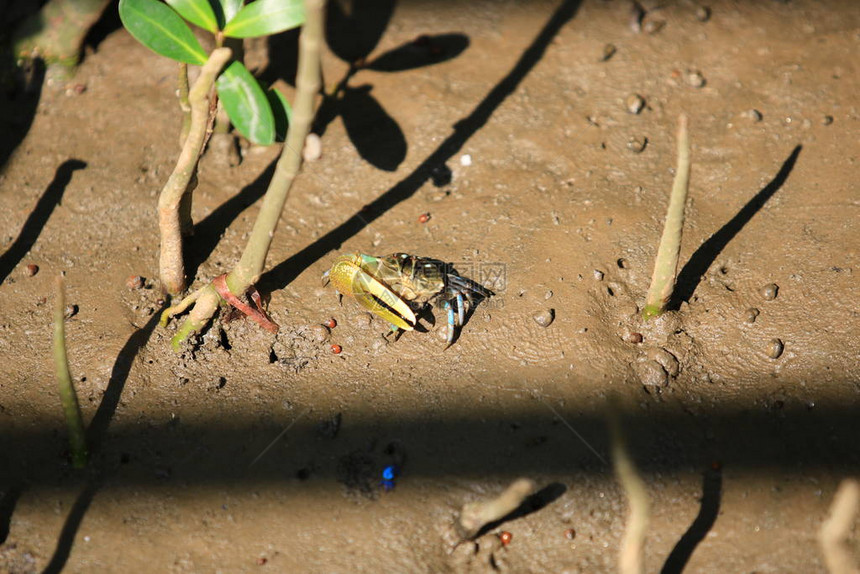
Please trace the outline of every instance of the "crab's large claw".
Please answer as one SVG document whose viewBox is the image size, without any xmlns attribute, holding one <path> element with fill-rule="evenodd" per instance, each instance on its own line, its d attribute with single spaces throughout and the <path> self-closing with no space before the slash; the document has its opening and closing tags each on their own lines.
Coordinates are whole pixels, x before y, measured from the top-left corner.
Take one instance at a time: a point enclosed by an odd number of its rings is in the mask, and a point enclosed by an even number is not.
<svg viewBox="0 0 860 574">
<path fill-rule="evenodd" d="M 359 254 L 339 256 L 328 273 L 328 279 L 338 292 L 353 298 L 364 307 L 399 328 L 405 330 L 412 330 L 417 320 L 413 311 L 406 302 L 383 283 L 374 277 L 373 273 L 377 266 L 377 258 L 371 256 Z"/>
</svg>

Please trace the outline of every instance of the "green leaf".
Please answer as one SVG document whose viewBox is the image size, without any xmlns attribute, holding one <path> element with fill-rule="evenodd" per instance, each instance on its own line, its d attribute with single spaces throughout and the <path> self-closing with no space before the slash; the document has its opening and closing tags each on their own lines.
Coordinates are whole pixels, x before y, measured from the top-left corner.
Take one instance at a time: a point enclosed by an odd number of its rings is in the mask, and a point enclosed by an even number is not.
<svg viewBox="0 0 860 574">
<path fill-rule="evenodd" d="M 207 59 L 207 55 L 189 28 L 176 12 L 166 5 L 156 0 L 119 0 L 119 14 L 125 28 L 142 44 L 157 53 L 177 61 L 198 65 L 202 65 Z"/>
<path fill-rule="evenodd" d="M 229 23 L 242 8 L 244 0 L 219 0 L 225 23 Z"/>
<path fill-rule="evenodd" d="M 275 125 L 276 141 L 285 141 L 288 126 L 292 119 L 292 109 L 290 104 L 284 95 L 278 90 L 274 88 L 270 88 L 266 93 L 267 98 L 273 113 Z"/>
<path fill-rule="evenodd" d="M 208 0 L 165 0 L 169 5 L 184 18 L 196 25 L 213 33 L 217 32 L 219 28 L 216 16 Z"/>
<path fill-rule="evenodd" d="M 216 80 L 216 88 L 230 119 L 240 133 L 254 143 L 264 145 L 269 145 L 274 142 L 275 132 L 275 120 L 266 95 L 260 85 L 243 64 L 235 60 Z"/>
<path fill-rule="evenodd" d="M 281 32 L 301 25 L 305 19 L 304 6 L 302 0 L 257 0 L 241 8 L 240 12 L 224 27 L 224 34 L 229 37 L 244 38 L 264 36 Z"/>
</svg>

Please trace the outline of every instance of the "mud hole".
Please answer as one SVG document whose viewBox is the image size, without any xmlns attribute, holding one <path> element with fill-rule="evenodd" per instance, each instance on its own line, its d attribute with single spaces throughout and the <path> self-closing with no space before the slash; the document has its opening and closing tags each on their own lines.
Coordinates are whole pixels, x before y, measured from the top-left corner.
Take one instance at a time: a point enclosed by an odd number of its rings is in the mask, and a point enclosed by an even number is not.
<svg viewBox="0 0 860 574">
<path fill-rule="evenodd" d="M 408 70 L 362 70 L 350 79 L 350 98 L 325 124 L 322 158 L 306 167 L 290 197 L 260 285 L 282 330 L 276 337 L 241 319 L 211 327 L 194 353 L 170 350 L 172 327 L 158 328 L 156 197 L 177 155 L 179 120 L 173 66 L 116 29 L 87 54 L 71 90 L 44 88 L 30 126 L 0 175 L 0 364 L 0 570 L 88 572 L 613 572 L 627 507 L 609 466 L 605 409 L 613 396 L 619 401 L 632 455 L 646 479 L 654 510 L 646 552 L 648 572 L 822 572 L 815 536 L 840 478 L 858 473 L 858 201 L 857 184 L 860 5 L 852 2 L 710 2 L 707 14 L 693 2 L 644 3 L 644 18 L 621 1 L 531 2 L 483 1 L 466 3 L 403 2 L 398 4 L 373 56 L 430 34 L 469 44 L 448 61 Z M 382 337 L 387 327 L 348 300 L 341 307 L 319 279 L 337 254 L 351 250 L 380 255 L 400 251 L 448 260 L 498 293 L 477 307 L 454 346 L 445 349 L 442 316 L 428 333 L 408 333 L 395 342 Z M 196 286 L 229 269 L 241 253 L 278 149 L 246 149 L 237 167 L 215 154 L 204 160 L 194 206 L 196 233 L 190 252 Z M 690 114 L 693 168 L 675 311 L 645 325 L 639 320 L 671 187 L 675 120 L 682 111 Z M 94 455 L 92 471 L 72 472 L 50 359 L 53 279 L 66 271 L 69 301 L 79 308 L 67 325 L 70 357 Z M 443 536 L 462 504 L 494 495 L 519 475 L 555 488 L 546 503 L 451 551 Z M 258 43 L 249 45 L 249 58 L 269 79 L 290 75 Z M 328 52 L 323 62 L 327 82 L 343 78 L 347 65 Z M 380 473 L 391 464 L 401 469 L 393 490 L 383 492 Z M 147 278 L 140 289 L 127 286 L 130 275 Z M 332 316 L 339 326 L 321 333 L 318 326 Z M 513 534 L 506 547 L 498 540 L 501 529 Z"/>
</svg>

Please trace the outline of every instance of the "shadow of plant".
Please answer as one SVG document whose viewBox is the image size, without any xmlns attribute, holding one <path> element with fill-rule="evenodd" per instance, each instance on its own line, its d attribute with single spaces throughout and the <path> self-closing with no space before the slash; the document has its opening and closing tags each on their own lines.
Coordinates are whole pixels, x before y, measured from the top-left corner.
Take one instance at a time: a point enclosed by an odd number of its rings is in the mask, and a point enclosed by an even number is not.
<svg viewBox="0 0 860 574">
<path fill-rule="evenodd" d="M 455 58 L 469 46 L 468 36 L 461 34 L 422 35 L 412 41 L 383 53 L 370 61 L 366 60 L 377 45 L 389 23 L 395 4 L 394 0 L 354 0 L 349 14 L 339 2 L 327 3 L 326 38 L 330 50 L 349 66 L 343 77 L 329 89 L 324 89 L 312 131 L 321 136 L 333 120 L 341 116 L 348 136 L 361 157 L 375 167 L 385 171 L 394 171 L 405 158 L 408 146 L 404 135 L 397 122 L 372 95 L 372 84 L 351 85 L 352 80 L 364 69 L 379 72 L 400 72 L 436 64 Z M 288 33 L 269 38 L 269 51 L 274 58 L 261 77 L 270 82 L 280 76 L 294 85 L 298 34 Z"/>
</svg>

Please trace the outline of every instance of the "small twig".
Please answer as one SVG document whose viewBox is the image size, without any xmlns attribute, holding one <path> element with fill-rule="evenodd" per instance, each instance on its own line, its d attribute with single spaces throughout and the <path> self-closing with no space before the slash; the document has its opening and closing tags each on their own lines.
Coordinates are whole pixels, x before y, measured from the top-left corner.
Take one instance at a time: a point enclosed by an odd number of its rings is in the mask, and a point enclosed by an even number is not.
<svg viewBox="0 0 860 574">
<path fill-rule="evenodd" d="M 860 501 L 860 484 L 857 480 L 847 479 L 842 481 L 835 495 L 830 508 L 830 517 L 824 521 L 819 532 L 819 541 L 826 565 L 830 574 L 856 574 L 860 571 L 854 563 L 851 549 L 848 544 L 849 534 L 854 523 Z"/>
<path fill-rule="evenodd" d="M 627 451 L 617 413 L 613 409 L 609 416 L 609 422 L 612 445 L 612 457 L 617 477 L 628 499 L 629 507 L 628 519 L 619 555 L 619 573 L 624 574 L 644 574 L 644 546 L 650 515 L 650 502 L 648 497 L 645 483 L 639 475 Z"/>
<path fill-rule="evenodd" d="M 690 169 L 690 151 L 687 116 L 683 114 L 679 117 L 677 136 L 677 167 L 669 202 L 668 211 L 656 259 L 650 287 L 642 314 L 645 320 L 663 313 L 670 299 L 675 284 L 684 219 L 684 214 L 689 185 Z"/>
<path fill-rule="evenodd" d="M 535 483 L 531 479 L 519 478 L 512 483 L 502 494 L 491 500 L 467 503 L 463 507 L 455 527 L 461 539 L 466 540 L 473 538 L 487 524 L 501 519 L 515 510 L 522 504 L 524 500 L 535 491 Z"/>
<path fill-rule="evenodd" d="M 211 53 L 189 93 L 188 97 L 191 108 L 191 123 L 190 128 L 174 170 L 162 190 L 158 202 L 159 225 L 161 236 L 159 267 L 163 290 L 172 295 L 176 295 L 184 291 L 186 286 L 182 250 L 182 220 L 180 206 L 184 195 L 188 193 L 202 150 L 209 118 L 209 93 L 219 73 L 231 56 L 231 50 L 227 48 L 218 48 Z"/>
<path fill-rule="evenodd" d="M 54 327 L 53 350 L 55 369 L 58 382 L 60 398 L 69 433 L 72 463 L 75 468 L 83 468 L 87 465 L 88 453 L 86 443 L 86 436 L 79 404 L 72 380 L 68 363 L 65 336 L 65 290 L 63 276 L 59 275 L 56 282 L 56 293 L 54 313 Z"/>
</svg>

